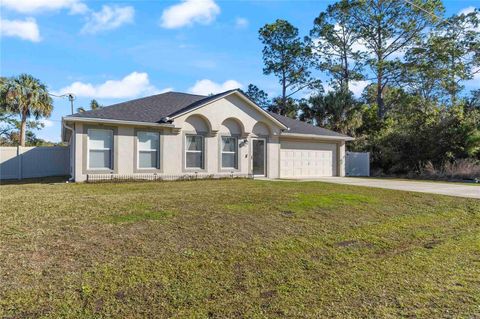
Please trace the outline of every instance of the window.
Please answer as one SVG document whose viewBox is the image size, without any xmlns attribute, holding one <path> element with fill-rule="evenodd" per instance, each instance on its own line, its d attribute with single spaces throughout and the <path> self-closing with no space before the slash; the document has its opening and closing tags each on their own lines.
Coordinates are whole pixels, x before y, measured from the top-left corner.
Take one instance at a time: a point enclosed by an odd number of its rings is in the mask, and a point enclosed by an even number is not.
<svg viewBox="0 0 480 319">
<path fill-rule="evenodd" d="M 222 137 L 221 159 L 222 163 L 222 168 L 234 168 L 234 169 L 238 168 L 237 163 L 237 155 L 238 151 L 237 140 L 235 137 L 228 137 L 224 136 L 226 137 Z"/>
<path fill-rule="evenodd" d="M 113 137 L 113 130 L 101 129 L 89 129 L 87 135 L 88 133 L 88 163 L 87 167 L 90 169 L 112 169 L 112 159 Z"/>
<path fill-rule="evenodd" d="M 138 132 L 137 136 L 138 140 L 137 149 L 138 147 L 138 169 L 155 169 L 159 168 L 159 148 L 160 144 L 159 139 L 159 133 L 155 132 Z"/>
<path fill-rule="evenodd" d="M 195 135 L 186 135 L 186 168 L 196 168 L 203 169 L 204 165 L 204 158 L 203 154 L 204 150 L 204 144 L 203 146 L 204 141 L 203 136 Z"/>
</svg>

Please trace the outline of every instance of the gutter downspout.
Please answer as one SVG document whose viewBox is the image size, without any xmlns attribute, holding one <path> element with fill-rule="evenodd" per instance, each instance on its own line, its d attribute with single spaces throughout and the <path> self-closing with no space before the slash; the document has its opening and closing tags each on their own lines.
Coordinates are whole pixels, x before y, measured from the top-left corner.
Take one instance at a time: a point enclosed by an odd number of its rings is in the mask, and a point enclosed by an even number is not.
<svg viewBox="0 0 480 319">
<path fill-rule="evenodd" d="M 72 142 L 70 145 L 71 148 L 73 148 L 73 151 L 75 155 L 75 135 L 74 128 L 73 128 L 69 126 L 64 122 L 63 123 L 63 127 L 71 131 L 72 135 L 71 136 Z M 73 160 L 70 152 L 70 157 L 72 162 L 73 161 L 71 164 L 71 176 L 69 180 L 70 181 L 74 181 L 75 167 L 75 156 L 73 156 Z"/>
</svg>

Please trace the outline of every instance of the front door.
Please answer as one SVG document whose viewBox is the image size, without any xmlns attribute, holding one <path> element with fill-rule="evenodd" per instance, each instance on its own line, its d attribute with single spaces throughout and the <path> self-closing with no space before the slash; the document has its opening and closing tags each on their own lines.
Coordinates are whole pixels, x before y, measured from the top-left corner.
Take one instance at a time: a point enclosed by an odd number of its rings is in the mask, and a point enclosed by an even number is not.
<svg viewBox="0 0 480 319">
<path fill-rule="evenodd" d="M 266 176 L 266 140 L 264 139 L 256 138 L 252 140 L 252 171 L 254 176 Z"/>
</svg>

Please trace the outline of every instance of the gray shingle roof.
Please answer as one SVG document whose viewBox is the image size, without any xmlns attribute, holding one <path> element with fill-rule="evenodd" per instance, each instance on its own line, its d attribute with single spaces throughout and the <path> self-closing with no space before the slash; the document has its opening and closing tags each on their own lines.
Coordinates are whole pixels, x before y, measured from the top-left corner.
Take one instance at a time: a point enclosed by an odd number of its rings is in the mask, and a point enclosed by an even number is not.
<svg viewBox="0 0 480 319">
<path fill-rule="evenodd" d="M 169 92 L 124 102 L 101 108 L 96 110 L 92 110 L 74 114 L 65 118 L 72 117 L 119 120 L 154 123 L 161 123 L 163 118 L 177 115 L 225 95 L 234 91 L 243 92 L 236 90 L 230 90 L 215 95 L 209 96 L 196 95 L 177 92 Z M 348 138 L 348 136 L 338 133 L 300 121 L 269 112 L 269 114 L 289 129 L 286 133 L 308 134 Z"/>
<path fill-rule="evenodd" d="M 74 114 L 72 117 L 107 119 L 157 123 L 161 122 L 162 118 L 170 116 L 198 102 L 210 98 L 205 96 L 174 92 L 165 93 L 137 99 L 120 103 L 94 110 Z"/>
<path fill-rule="evenodd" d="M 349 138 L 348 136 L 320 127 L 301 121 L 287 117 L 271 112 L 269 112 L 273 117 L 290 129 L 285 133 L 305 134 L 320 135 L 325 136 L 338 137 L 342 137 Z"/>
</svg>

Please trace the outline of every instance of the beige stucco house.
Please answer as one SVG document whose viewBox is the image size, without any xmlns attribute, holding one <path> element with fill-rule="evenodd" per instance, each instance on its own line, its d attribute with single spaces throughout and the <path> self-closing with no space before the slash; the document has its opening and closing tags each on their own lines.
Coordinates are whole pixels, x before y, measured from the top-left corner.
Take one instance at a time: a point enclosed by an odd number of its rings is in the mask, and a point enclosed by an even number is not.
<svg viewBox="0 0 480 319">
<path fill-rule="evenodd" d="M 170 92 L 125 102 L 95 110 L 75 114 L 63 118 L 62 140 L 71 145 L 71 176 L 76 181 L 83 181 L 101 174 L 138 178 L 152 175 L 160 177 L 199 174 L 220 176 L 225 175 L 248 175 L 270 178 L 312 178 L 324 176 L 343 176 L 345 172 L 345 141 L 352 140 L 348 136 L 265 111 L 250 100 L 240 90 L 232 90 L 211 96 L 203 96 L 174 92 Z"/>
</svg>

